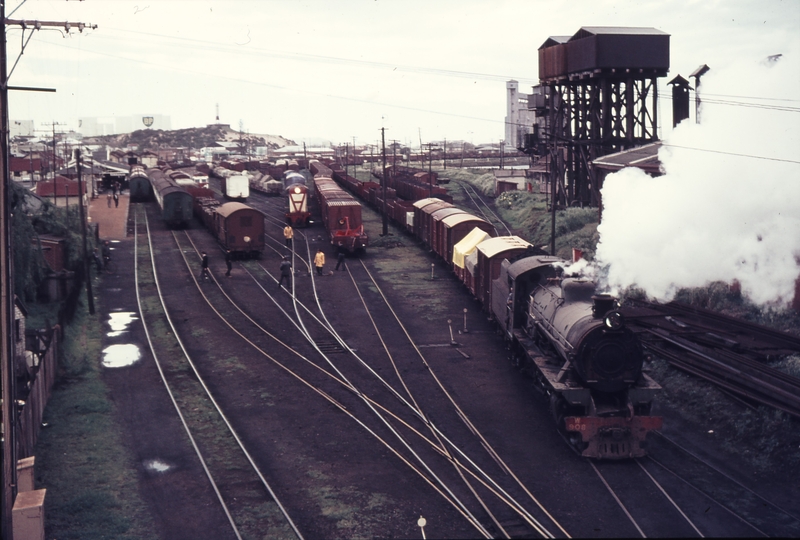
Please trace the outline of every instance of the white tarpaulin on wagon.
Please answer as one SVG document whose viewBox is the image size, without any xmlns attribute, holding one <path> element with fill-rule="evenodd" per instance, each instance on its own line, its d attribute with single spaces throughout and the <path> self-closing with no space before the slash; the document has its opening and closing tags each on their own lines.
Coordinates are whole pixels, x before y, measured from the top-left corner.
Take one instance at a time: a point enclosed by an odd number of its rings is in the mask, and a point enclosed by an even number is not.
<svg viewBox="0 0 800 540">
<path fill-rule="evenodd" d="M 465 258 L 475 250 L 477 245 L 487 239 L 491 238 L 489 234 L 482 230 L 476 227 L 459 242 L 453 248 L 453 265 L 461 268 L 465 268 Z"/>
</svg>

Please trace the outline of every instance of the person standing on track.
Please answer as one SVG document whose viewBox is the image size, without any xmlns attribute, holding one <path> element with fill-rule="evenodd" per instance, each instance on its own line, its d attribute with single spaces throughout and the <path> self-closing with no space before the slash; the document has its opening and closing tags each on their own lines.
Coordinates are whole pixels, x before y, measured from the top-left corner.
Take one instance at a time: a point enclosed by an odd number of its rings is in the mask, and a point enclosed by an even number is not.
<svg viewBox="0 0 800 540">
<path fill-rule="evenodd" d="M 292 268 L 288 256 L 284 256 L 282 261 L 280 265 L 280 279 L 278 284 L 279 288 L 280 288 L 285 278 L 287 283 L 287 289 L 291 289 L 291 284 Z"/>
<path fill-rule="evenodd" d="M 113 196 L 114 202 L 115 204 L 115 208 L 118 207 L 119 203 L 119 194 L 115 189 Z"/>
<path fill-rule="evenodd" d="M 323 276 L 323 269 L 325 262 L 325 256 L 321 249 L 318 250 L 314 259 L 314 264 L 316 268 L 318 275 Z"/>
<path fill-rule="evenodd" d="M 108 208 L 111 208 L 112 202 L 112 195 L 111 191 L 108 191 L 107 194 L 107 204 Z"/>
<path fill-rule="evenodd" d="M 226 249 L 225 261 L 227 268 L 226 277 L 230 277 L 231 276 L 232 264 L 232 253 L 230 249 L 228 249 L 227 251 Z"/>
<path fill-rule="evenodd" d="M 204 250 L 201 254 L 201 273 L 200 277 L 203 279 L 209 279 L 208 263 L 209 265 L 209 258 L 206 252 Z"/>
<path fill-rule="evenodd" d="M 292 225 L 288 225 L 284 228 L 283 232 L 285 239 L 285 245 L 290 249 L 292 248 L 293 234 L 293 230 L 291 226 Z"/>
<path fill-rule="evenodd" d="M 346 269 L 345 264 L 345 254 L 344 252 L 340 250 L 337 257 L 337 263 L 335 269 L 336 271 L 340 270 L 340 266 L 342 267 L 342 271 Z"/>
</svg>

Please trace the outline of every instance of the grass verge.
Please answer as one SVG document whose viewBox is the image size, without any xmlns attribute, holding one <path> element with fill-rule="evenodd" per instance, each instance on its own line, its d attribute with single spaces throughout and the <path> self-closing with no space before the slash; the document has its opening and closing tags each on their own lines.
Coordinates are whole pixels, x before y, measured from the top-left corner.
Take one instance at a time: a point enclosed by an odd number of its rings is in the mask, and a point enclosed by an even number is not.
<svg viewBox="0 0 800 540">
<path fill-rule="evenodd" d="M 36 447 L 36 488 L 47 488 L 45 508 L 47 538 L 92 540 L 104 538 L 129 539 L 158 538 L 149 511 L 139 495 L 136 464 L 125 448 L 121 431 L 114 419 L 114 406 L 102 377 L 100 364 L 101 354 L 102 323 L 88 313 L 83 295 L 74 321 L 65 330 L 58 378 L 44 416 L 46 427 L 42 429 Z M 52 317 L 53 305 L 33 305 L 31 309 L 29 328 L 44 322 L 45 317 Z"/>
</svg>

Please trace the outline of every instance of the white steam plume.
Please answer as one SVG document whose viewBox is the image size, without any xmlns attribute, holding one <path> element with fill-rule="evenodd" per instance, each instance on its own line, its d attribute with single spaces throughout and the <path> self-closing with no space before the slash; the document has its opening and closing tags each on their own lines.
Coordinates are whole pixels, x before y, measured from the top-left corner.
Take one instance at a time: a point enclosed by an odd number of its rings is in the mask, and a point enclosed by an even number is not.
<svg viewBox="0 0 800 540">
<path fill-rule="evenodd" d="M 744 294 L 757 304 L 781 306 L 792 300 L 800 269 L 800 62 L 797 48 L 776 62 L 756 60 L 717 70 L 712 69 L 703 78 L 699 96 L 709 101 L 701 107 L 701 125 L 687 119 L 673 131 L 659 155 L 667 174 L 653 179 L 637 169 L 627 169 L 606 177 L 602 193 L 604 207 L 597 253 L 598 262 L 607 266 L 609 287 L 622 288 L 636 284 L 650 296 L 664 301 L 672 298 L 678 288 L 701 286 L 713 281 L 740 282 Z M 713 104 L 718 99 L 761 104 L 782 109 Z M 751 97 L 780 98 L 786 100 L 755 100 Z M 719 95 L 748 96 L 744 98 L 723 98 Z"/>
</svg>

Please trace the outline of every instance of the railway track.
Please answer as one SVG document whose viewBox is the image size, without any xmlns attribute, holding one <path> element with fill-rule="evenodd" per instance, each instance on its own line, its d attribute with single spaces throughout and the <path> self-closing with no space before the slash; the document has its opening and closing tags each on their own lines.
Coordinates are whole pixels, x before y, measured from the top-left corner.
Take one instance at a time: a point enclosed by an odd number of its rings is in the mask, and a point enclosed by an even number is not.
<svg viewBox="0 0 800 540">
<path fill-rule="evenodd" d="M 639 460 L 640 466 L 650 463 L 647 469 L 676 492 L 684 491 L 682 499 L 692 501 L 692 493 L 697 493 L 694 504 L 687 507 L 696 513 L 700 508 L 705 516 L 710 516 L 717 522 L 725 526 L 731 536 L 797 537 L 800 533 L 800 516 L 785 507 L 786 501 L 777 502 L 759 493 L 759 485 L 748 486 L 744 480 L 738 478 L 740 471 L 713 464 L 709 459 L 689 449 L 669 436 L 659 433 L 659 437 L 664 444 L 653 445 L 647 458 Z"/>
<path fill-rule="evenodd" d="M 625 308 L 625 314 L 629 321 L 639 329 L 646 349 L 668 360 L 671 365 L 700 377 L 746 400 L 766 405 L 800 418 L 800 379 L 769 366 L 769 361 L 782 355 L 800 352 L 800 338 L 705 310 L 698 310 L 675 303 L 664 305 L 646 302 L 636 302 Z"/>
<path fill-rule="evenodd" d="M 294 321 L 296 331 L 320 357 L 300 357 L 294 349 L 299 348 L 295 340 L 285 346 L 288 355 L 304 364 L 304 369 L 298 369 L 293 360 L 284 363 L 284 369 L 294 371 L 302 385 L 344 414 L 400 461 L 413 476 L 420 478 L 472 526 L 475 533 L 485 537 L 551 536 L 568 534 L 560 526 L 538 529 L 521 517 L 515 505 L 530 506 L 530 502 L 519 496 L 525 486 L 509 487 L 509 472 L 488 449 L 477 459 L 474 452 L 460 453 L 464 439 L 460 433 L 451 443 L 431 417 L 441 418 L 441 401 L 431 402 L 429 389 L 420 391 L 416 384 L 376 382 L 376 376 L 362 377 L 378 361 L 376 349 L 361 347 L 369 354 L 351 350 L 348 337 L 336 331 L 336 323 L 324 319 L 325 301 L 310 293 L 314 287 L 294 287 L 289 293 L 275 289 L 274 269 L 258 263 L 243 263 L 252 280 L 263 287 L 265 298 L 249 300 L 254 304 L 272 303 L 282 308 L 285 317 Z M 657 535 L 661 523 L 675 534 L 702 535 L 707 532 L 697 520 L 715 495 L 726 503 L 712 503 L 723 514 L 741 524 L 741 530 L 723 523 L 722 529 L 748 535 L 773 532 L 762 521 L 792 520 L 779 512 L 756 522 L 727 498 L 728 491 L 697 495 L 702 504 L 691 510 L 692 497 L 684 492 L 700 493 L 695 486 L 681 489 L 693 476 L 663 457 L 666 453 L 653 459 L 629 464 L 622 477 L 607 474 L 609 483 L 619 491 L 617 495 L 632 516 L 632 534 Z M 648 512 L 667 512 L 662 508 L 636 508 L 644 488 L 624 494 L 626 481 L 640 485 L 650 482 L 655 494 L 664 499 L 678 490 L 681 508 L 668 506 L 670 514 L 660 517 Z M 301 231 L 296 231 L 293 262 L 301 274 L 310 273 L 310 251 L 314 240 Z M 351 262 L 353 288 L 365 295 L 376 295 L 382 287 L 367 275 L 368 268 Z M 390 316 L 374 302 L 368 301 L 377 334 L 398 334 L 390 325 Z M 221 311 L 232 311 L 233 299 L 223 301 L 224 294 L 213 292 L 210 302 Z M 277 233 L 277 239 L 268 240 L 268 251 L 282 255 L 288 253 Z M 283 227 L 282 213 L 274 211 L 266 219 L 277 230 Z M 426 376 L 437 378 L 431 364 L 421 356 L 417 360 Z M 260 355 L 277 362 L 274 345 L 262 345 Z M 408 367 L 408 362 L 391 370 L 401 379 Z M 242 337 L 256 342 L 263 339 L 250 329 Z M 338 359 L 344 355 L 350 358 L 363 357 L 354 370 L 350 360 Z M 457 420 L 471 433 L 469 418 Z M 395 342 L 386 354 L 395 355 L 399 349 Z M 664 491 L 660 490 L 649 476 L 657 478 Z M 419 404 L 413 396 L 418 393 L 424 397 Z M 528 514 L 542 513 L 541 509 L 533 508 Z M 424 461 L 436 475 L 426 471 Z M 192 274 L 191 265 L 187 260 L 186 269 Z M 252 305 L 242 310 L 256 312 Z M 682 471 L 680 480 L 672 471 Z M 467 494 L 476 491 L 481 499 Z M 470 458 L 481 466 L 472 466 Z M 493 472 L 480 471 L 496 467 Z M 794 531 L 790 523 L 785 530 Z M 223 279 L 220 289 L 227 287 Z M 240 330 L 244 325 L 233 323 Z M 469 434 L 476 441 L 478 434 Z M 394 434 L 387 424 L 395 427 Z M 189 250 L 182 245 L 181 252 Z"/>
<path fill-rule="evenodd" d="M 136 295 L 143 328 L 161 379 L 190 442 L 236 538 L 255 536 L 268 529 L 283 536 L 303 537 L 214 397 L 176 331 L 162 295 L 154 249 L 146 213 L 135 207 L 134 248 Z M 139 216 L 143 217 L 144 241 L 140 245 Z M 186 372 L 191 372 L 194 377 L 187 377 Z"/>
<path fill-rule="evenodd" d="M 506 235 L 511 236 L 512 232 L 506 224 L 491 208 L 483 199 L 483 197 L 477 192 L 473 186 L 465 182 L 458 182 L 477 210 L 485 219 L 495 227 L 495 233 L 499 236 L 502 229 Z"/>
<path fill-rule="evenodd" d="M 488 538 L 498 535 L 508 538 L 513 534 L 552 536 L 524 506 L 507 493 L 493 477 L 474 463 L 458 445 L 449 440 L 429 419 L 414 400 L 412 393 L 403 381 L 403 391 L 396 390 L 372 369 L 369 361 L 352 349 L 327 319 L 318 295 L 314 292 L 310 304 L 316 304 L 313 308 L 300 301 L 293 281 L 291 296 L 291 308 L 279 300 L 264 286 L 264 292 L 275 304 L 284 304 L 282 311 L 287 318 L 292 318 L 295 326 L 327 365 L 318 367 L 332 379 L 362 399 L 365 405 L 394 437 L 393 450 L 396 455 L 410 456 L 410 460 L 403 459 L 417 474 L 425 476 L 430 484 L 471 523 L 480 534 Z M 345 352 L 357 359 L 360 365 L 390 393 L 394 399 L 381 398 L 381 393 L 357 374 L 359 382 L 355 382 L 338 367 L 341 362 L 329 356 Z M 500 501 L 505 513 L 499 518 L 488 506 L 497 507 L 497 503 L 486 503 L 473 484 L 491 493 Z M 305 248 L 306 265 L 312 254 L 303 232 L 296 232 L 294 259 Z M 445 465 L 457 473 L 461 487 L 451 488 L 452 481 L 440 476 L 441 458 L 445 458 Z M 512 473 L 483 438 L 481 444 L 489 453 L 496 464 L 501 466 L 503 476 Z M 456 495 L 455 491 L 464 491 L 464 485 L 477 503 L 476 509 L 487 518 L 476 517 L 475 509 L 467 508 L 475 503 L 461 502 L 464 495 Z M 459 417 L 474 435 L 480 435 L 449 395 Z M 267 220 L 275 227 L 282 227 L 282 222 L 277 217 L 267 214 Z M 259 264 L 261 270 L 275 283 L 275 275 Z M 400 401 L 402 408 L 387 407 L 386 402 Z M 536 502 L 517 478 L 518 487 Z M 427 429 L 430 433 L 428 437 L 421 434 L 420 429 Z M 312 286 L 309 292 L 314 291 L 315 277 L 312 273 Z M 556 527 L 566 536 L 567 532 L 556 523 Z M 374 279 L 370 279 L 371 286 L 378 287 Z M 264 281 L 250 274 L 255 282 Z M 391 358 L 391 352 L 385 347 L 386 354 Z M 356 292 L 358 287 L 351 276 Z M 399 371 L 395 365 L 395 373 L 399 375 Z M 552 519 L 544 510 L 545 517 Z"/>
</svg>

